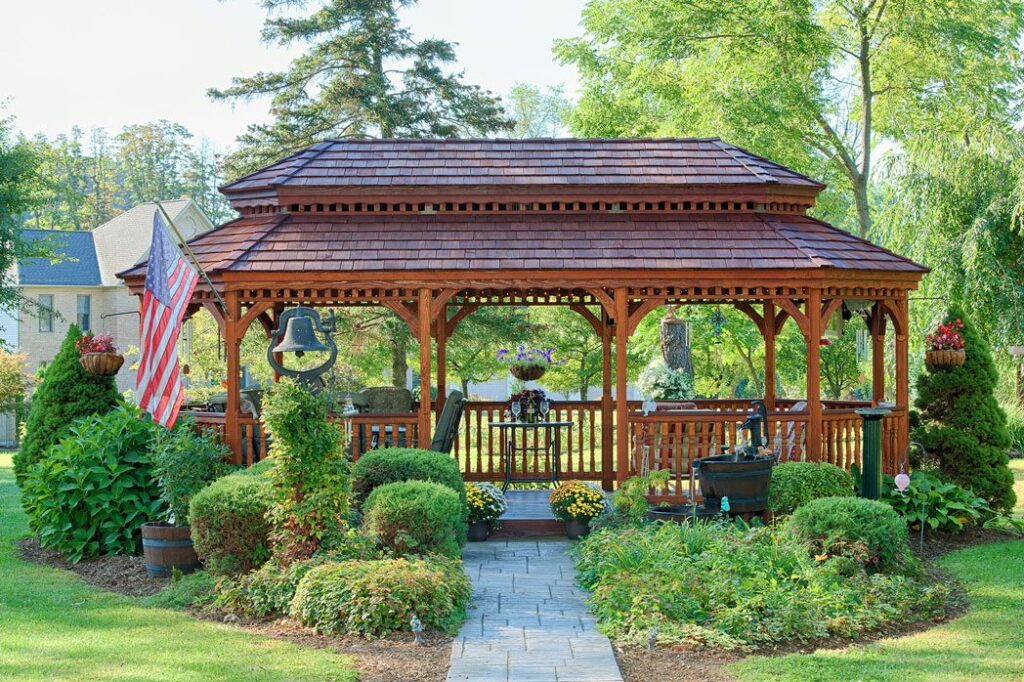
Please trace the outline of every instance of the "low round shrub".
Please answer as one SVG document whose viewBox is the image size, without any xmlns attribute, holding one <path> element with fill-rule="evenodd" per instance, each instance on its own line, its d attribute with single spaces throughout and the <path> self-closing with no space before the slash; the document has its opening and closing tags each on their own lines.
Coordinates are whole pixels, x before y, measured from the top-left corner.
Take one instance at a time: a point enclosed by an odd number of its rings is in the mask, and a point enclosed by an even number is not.
<svg viewBox="0 0 1024 682">
<path fill-rule="evenodd" d="M 916 572 L 918 565 L 909 552 L 906 522 L 886 503 L 856 497 L 833 497 L 813 500 L 799 507 L 790 518 L 787 527 L 791 536 L 808 545 L 813 555 L 828 557 L 838 556 L 852 558 L 870 572 L 895 573 Z"/>
<path fill-rule="evenodd" d="M 360 456 L 353 466 L 353 491 L 357 501 L 363 502 L 375 488 L 388 483 L 413 480 L 434 482 L 450 488 L 458 494 L 464 504 L 466 500 L 465 487 L 457 461 L 450 455 L 426 450 L 406 448 L 389 448 L 370 451 Z"/>
<path fill-rule="evenodd" d="M 44 458 L 29 471 L 23 483 L 23 503 L 32 531 L 38 535 L 42 545 L 59 551 L 71 562 L 100 555 L 137 553 L 141 536 L 141 526 L 150 519 L 162 517 L 166 510 L 153 474 L 149 451 L 154 435 L 162 428 L 136 408 L 123 405 L 103 415 L 84 418 L 72 424 L 63 439 L 48 450 Z"/>
<path fill-rule="evenodd" d="M 436 553 L 452 557 L 458 557 L 466 537 L 466 507 L 455 492 L 439 484 L 423 481 L 405 481 L 383 485 L 375 489 L 366 500 L 364 526 L 369 534 L 384 546 L 400 554 L 417 554 Z"/>
<path fill-rule="evenodd" d="M 322 633 L 333 634 L 359 634 L 368 637 L 381 637 L 393 631 L 409 630 L 411 616 L 416 614 L 426 628 L 433 628 L 454 634 L 461 625 L 471 590 L 470 582 L 459 563 L 439 557 L 420 559 L 401 558 L 370 561 L 350 561 L 324 564 L 308 571 L 298 584 L 290 610 L 293 617 Z"/>
<path fill-rule="evenodd" d="M 775 466 L 772 471 L 769 489 L 769 508 L 777 515 L 790 515 L 800 506 L 812 500 L 827 497 L 853 496 L 853 481 L 849 471 L 828 463 L 798 462 L 784 462 Z"/>
<path fill-rule="evenodd" d="M 194 548 L 210 573 L 223 575 L 245 573 L 263 564 L 270 557 L 269 536 L 271 528 L 266 516 L 273 499 L 269 475 L 272 464 L 265 464 L 259 471 L 243 470 L 218 479 L 192 497 L 189 509 L 189 519 Z"/>
</svg>

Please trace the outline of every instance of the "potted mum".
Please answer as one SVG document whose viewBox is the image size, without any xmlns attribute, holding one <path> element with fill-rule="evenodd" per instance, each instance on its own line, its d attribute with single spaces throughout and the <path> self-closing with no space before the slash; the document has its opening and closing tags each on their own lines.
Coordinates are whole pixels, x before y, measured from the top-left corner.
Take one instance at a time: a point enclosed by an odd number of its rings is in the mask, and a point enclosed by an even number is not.
<svg viewBox="0 0 1024 682">
<path fill-rule="evenodd" d="M 935 331 L 926 335 L 926 364 L 930 367 L 955 367 L 962 366 L 966 359 L 964 339 L 961 333 L 964 327 L 962 320 L 957 319 L 948 323 L 938 325 Z"/>
<path fill-rule="evenodd" d="M 152 577 L 167 577 L 174 569 L 188 574 L 199 567 L 199 559 L 194 549 L 188 515 L 189 505 L 193 496 L 214 480 L 229 473 L 232 468 L 229 464 L 230 451 L 212 436 L 197 431 L 192 420 L 182 419 L 172 430 L 160 429 L 151 446 L 151 457 L 154 475 L 159 483 L 161 498 L 167 510 L 165 517 L 142 524 L 142 539 L 145 569 Z"/>
<path fill-rule="evenodd" d="M 467 535 L 468 540 L 473 542 L 484 541 L 488 538 L 496 525 L 497 520 L 507 511 L 508 505 L 504 494 L 498 487 L 491 483 L 468 483 L 466 487 L 469 525 Z"/>
<path fill-rule="evenodd" d="M 88 333 L 76 342 L 76 348 L 80 354 L 79 362 L 86 371 L 95 375 L 106 376 L 115 375 L 124 363 L 124 357 L 120 354 L 110 334 L 106 333 L 95 335 Z"/>
<path fill-rule="evenodd" d="M 553 348 L 546 349 L 528 348 L 522 344 L 513 351 L 503 348 L 498 351 L 497 360 L 507 365 L 512 376 L 523 381 L 532 381 L 540 379 L 551 366 L 560 366 L 564 361 L 557 362 L 553 360 Z"/>
<path fill-rule="evenodd" d="M 566 532 L 569 539 L 577 539 L 589 533 L 589 524 L 592 519 L 597 517 L 604 511 L 606 502 L 603 491 L 593 485 L 578 481 L 571 481 L 559 485 L 550 495 L 549 502 L 554 515 L 565 522 Z"/>
</svg>

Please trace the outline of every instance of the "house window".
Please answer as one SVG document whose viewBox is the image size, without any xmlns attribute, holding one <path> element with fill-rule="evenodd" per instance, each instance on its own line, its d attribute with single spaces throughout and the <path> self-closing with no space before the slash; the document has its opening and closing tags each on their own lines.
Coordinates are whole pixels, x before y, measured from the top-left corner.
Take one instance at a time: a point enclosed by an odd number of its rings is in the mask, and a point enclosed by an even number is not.
<svg viewBox="0 0 1024 682">
<path fill-rule="evenodd" d="M 77 323 L 81 331 L 85 332 L 90 330 L 91 295 L 77 295 Z"/>
<path fill-rule="evenodd" d="M 39 308 L 38 312 L 39 332 L 46 333 L 53 332 L 53 320 L 54 312 L 53 307 L 54 303 L 54 299 L 53 295 L 47 294 L 42 294 L 38 296 L 38 304 Z"/>
</svg>

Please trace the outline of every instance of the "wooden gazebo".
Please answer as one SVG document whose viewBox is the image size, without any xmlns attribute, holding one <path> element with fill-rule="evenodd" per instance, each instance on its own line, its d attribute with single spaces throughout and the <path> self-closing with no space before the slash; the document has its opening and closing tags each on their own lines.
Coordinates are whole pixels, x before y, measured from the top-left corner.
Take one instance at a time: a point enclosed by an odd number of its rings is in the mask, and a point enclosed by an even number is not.
<svg viewBox="0 0 1024 682">
<path fill-rule="evenodd" d="M 584 316 L 604 344 L 604 377 L 601 401 L 559 403 L 560 416 L 579 424 L 568 435 L 563 477 L 600 480 L 608 489 L 642 465 L 672 468 L 680 485 L 693 458 L 733 442 L 750 401 L 724 400 L 697 401 L 697 410 L 643 415 L 627 401 L 626 347 L 642 316 L 664 304 L 732 304 L 752 319 L 765 339 L 765 400 L 782 457 L 831 461 L 847 467 L 860 459 L 861 430 L 854 403 L 821 400 L 819 340 L 828 321 L 848 299 L 868 305 L 867 320 L 873 341 L 873 404 L 885 402 L 884 342 L 888 328 L 895 332 L 895 404 L 883 427 L 885 468 L 893 471 L 906 448 L 908 391 L 907 297 L 927 268 L 806 215 L 824 185 L 718 139 L 488 140 L 351 140 L 322 142 L 221 188 L 241 217 L 189 242 L 227 306 L 221 306 L 202 280 L 190 308 L 212 312 L 225 341 L 228 387 L 226 413 L 198 416 L 222 430 L 238 461 L 252 461 L 262 441 L 258 423 L 239 409 L 240 340 L 254 321 L 269 330 L 286 306 L 382 305 L 400 315 L 420 343 L 420 385 L 431 386 L 435 360 L 438 397 L 445 399 L 445 341 L 467 315 L 484 305 L 564 305 Z M 500 415 L 501 404 L 469 404 L 456 450 L 467 479 L 501 479 L 501 462 L 486 424 Z M 795 321 L 807 342 L 806 408 L 775 396 L 775 340 L 787 318 Z M 354 421 L 410 430 L 421 443 L 428 443 L 437 404 L 424 399 L 411 415 L 359 415 Z M 143 287 L 145 265 L 122 274 L 134 293 Z"/>
</svg>

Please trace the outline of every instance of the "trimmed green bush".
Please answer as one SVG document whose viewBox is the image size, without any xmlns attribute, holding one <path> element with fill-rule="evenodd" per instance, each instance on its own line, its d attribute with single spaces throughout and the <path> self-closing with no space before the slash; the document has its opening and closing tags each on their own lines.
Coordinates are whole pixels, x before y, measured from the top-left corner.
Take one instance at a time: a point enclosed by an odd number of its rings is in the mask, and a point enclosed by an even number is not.
<svg viewBox="0 0 1024 682">
<path fill-rule="evenodd" d="M 794 538 L 807 544 L 814 555 L 828 557 L 844 557 L 852 559 L 869 571 L 895 574 L 916 572 L 920 568 L 909 552 L 906 522 L 892 507 L 883 502 L 854 497 L 833 497 L 813 500 L 797 508 L 789 520 L 787 529 Z"/>
<path fill-rule="evenodd" d="M 400 554 L 415 554 L 436 553 L 451 557 L 458 557 L 466 537 L 466 507 L 455 492 L 444 486 L 426 481 L 405 481 L 381 485 L 371 493 L 364 506 L 365 513 L 364 526 L 368 533 L 384 546 Z"/>
<path fill-rule="evenodd" d="M 196 551 L 211 574 L 228 575 L 245 573 L 262 565 L 271 556 L 269 537 L 271 527 L 267 517 L 272 500 L 272 490 L 269 476 L 274 464 L 268 462 L 257 471 L 243 470 L 218 479 L 192 497 L 189 510 L 192 540 Z"/>
<path fill-rule="evenodd" d="M 72 424 L 65 437 L 48 451 L 45 458 L 29 471 L 23 482 L 23 502 L 32 531 L 38 535 L 42 545 L 60 551 L 70 562 L 101 555 L 138 553 L 142 523 L 164 516 L 165 508 L 153 471 L 149 452 L 151 444 L 158 431 L 165 430 L 136 408 L 123 405 L 105 414 L 87 417 Z"/>
<path fill-rule="evenodd" d="M 962 366 L 926 369 L 918 375 L 916 405 L 921 412 L 921 427 L 914 432 L 914 439 L 920 441 L 937 465 L 944 478 L 972 491 L 987 500 L 995 511 L 1013 510 L 1016 499 L 1013 489 L 1013 475 L 1008 465 L 1008 451 L 1011 445 L 1006 415 L 997 403 L 994 393 L 998 380 L 998 374 L 987 343 L 961 311 L 954 308 L 949 311 L 945 322 L 962 320 L 966 360 Z"/>
<path fill-rule="evenodd" d="M 829 463 L 797 462 L 784 462 L 773 467 L 769 489 L 768 507 L 777 515 L 790 515 L 800 506 L 812 500 L 827 497 L 853 496 L 853 480 L 849 472 Z"/>
<path fill-rule="evenodd" d="M 92 375 L 79 364 L 80 354 L 74 344 L 83 337 L 77 326 L 71 325 L 58 353 L 43 375 L 43 379 L 31 397 L 31 404 L 25 426 L 25 434 L 19 452 L 12 458 L 17 484 L 21 485 L 27 474 L 68 431 L 72 423 L 81 418 L 107 413 L 117 405 L 119 398 L 114 377 Z"/>
<path fill-rule="evenodd" d="M 376 487 L 389 483 L 413 480 L 434 482 L 448 487 L 455 491 L 464 504 L 466 499 L 465 487 L 457 461 L 450 455 L 426 450 L 406 448 L 388 448 L 368 452 L 360 456 L 353 466 L 353 491 L 358 501 L 362 503 Z"/>
<path fill-rule="evenodd" d="M 439 557 L 420 559 L 401 558 L 372 561 L 350 561 L 324 564 L 309 571 L 300 581 L 291 605 L 291 615 L 304 624 L 326 634 L 357 634 L 369 637 L 380 637 L 394 631 L 409 631 L 411 615 L 416 614 L 426 628 L 435 628 L 455 635 L 464 620 L 465 608 L 471 593 L 470 582 L 459 563 Z"/>
<path fill-rule="evenodd" d="M 167 520 L 179 526 L 184 526 L 188 524 L 189 505 L 191 498 L 212 481 L 232 471 L 229 462 L 230 450 L 209 434 L 196 432 L 194 422 L 187 417 L 179 420 L 172 430 L 160 429 L 152 442 L 151 457 L 153 464 L 153 473 L 160 485 L 161 495 L 167 506 L 168 514 Z"/>
</svg>

